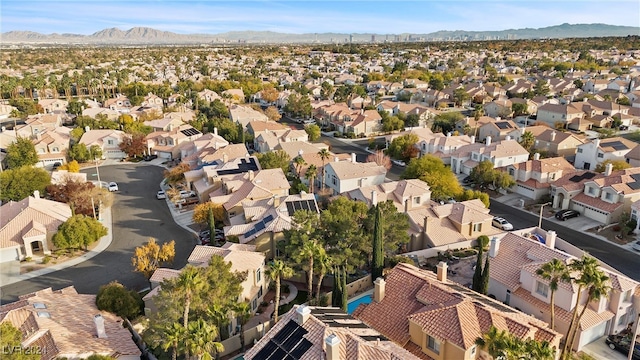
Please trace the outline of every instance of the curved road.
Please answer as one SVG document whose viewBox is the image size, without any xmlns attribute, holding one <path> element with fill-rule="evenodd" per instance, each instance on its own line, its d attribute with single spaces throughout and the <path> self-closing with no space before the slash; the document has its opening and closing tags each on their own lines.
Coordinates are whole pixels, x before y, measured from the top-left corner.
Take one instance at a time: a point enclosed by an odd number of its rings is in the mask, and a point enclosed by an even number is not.
<svg viewBox="0 0 640 360">
<path fill-rule="evenodd" d="M 147 241 L 149 237 L 155 237 L 160 244 L 172 240 L 176 240 L 176 257 L 171 267 L 180 268 L 186 264 L 186 260 L 195 244 L 195 237 L 175 223 L 165 201 L 157 200 L 155 196 L 162 178 L 163 168 L 142 163 L 137 164 L 121 164 L 100 167 L 100 176 L 102 181 L 114 181 L 118 183 L 120 191 L 116 193 L 112 209 L 113 227 L 113 241 L 107 249 L 93 258 L 75 266 L 32 279 L 5 286 L 0 289 L 2 303 L 16 300 L 17 296 L 49 287 L 57 289 L 74 284 L 78 292 L 95 294 L 101 285 L 117 280 L 131 289 L 140 290 L 150 285 L 142 274 L 134 272 L 131 262 L 134 249 Z M 84 169 L 91 180 L 95 180 L 95 169 Z"/>
</svg>

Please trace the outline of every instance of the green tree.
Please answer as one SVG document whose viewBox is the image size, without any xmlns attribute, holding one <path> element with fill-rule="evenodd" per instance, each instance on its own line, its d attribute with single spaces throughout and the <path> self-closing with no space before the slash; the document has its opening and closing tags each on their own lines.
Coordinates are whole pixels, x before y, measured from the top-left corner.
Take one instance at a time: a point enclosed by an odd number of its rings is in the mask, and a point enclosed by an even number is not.
<svg viewBox="0 0 640 360">
<path fill-rule="evenodd" d="M 89 160 L 93 160 L 89 151 L 84 143 L 77 143 L 72 145 L 68 153 L 68 157 L 72 160 L 78 161 L 79 163 L 83 163 Z"/>
<path fill-rule="evenodd" d="M 303 266 L 307 273 L 307 278 L 308 300 L 310 301 L 313 297 L 313 280 L 314 260 L 320 256 L 325 253 L 325 249 L 318 243 L 316 239 L 310 239 L 302 244 L 293 255 L 293 259 L 299 264 L 306 262 L 306 266 Z"/>
<path fill-rule="evenodd" d="M 329 151 L 325 148 L 322 148 L 318 153 L 319 157 L 321 158 L 322 164 L 322 173 L 321 190 L 324 191 L 325 187 L 325 161 L 329 159 L 331 155 Z"/>
<path fill-rule="evenodd" d="M 275 282 L 275 298 L 274 317 L 274 321 L 277 322 L 278 320 L 278 311 L 280 299 L 281 279 L 286 279 L 292 277 L 294 273 L 293 269 L 285 264 L 282 260 L 275 260 L 268 264 L 267 276 Z"/>
<path fill-rule="evenodd" d="M 546 96 L 549 94 L 550 90 L 549 84 L 544 80 L 541 80 L 537 81 L 534 87 L 533 91 L 536 96 Z"/>
<path fill-rule="evenodd" d="M 472 280 L 472 290 L 477 292 L 481 292 L 482 281 L 482 277 L 483 271 L 482 273 L 483 254 L 484 250 L 482 246 L 479 246 L 476 262 L 475 268 Z"/>
<path fill-rule="evenodd" d="M 2 358 L 14 360 L 38 360 L 42 357 L 38 354 L 30 354 L 25 351 L 20 351 L 20 349 L 26 349 L 22 347 L 23 334 L 20 330 L 12 325 L 10 321 L 5 321 L 0 324 L 0 349 L 7 350 L 13 350 L 13 353 L 4 355 Z"/>
<path fill-rule="evenodd" d="M 307 132 L 309 139 L 309 141 L 315 141 L 319 139 L 321 135 L 321 130 L 319 126 L 315 124 L 312 124 L 305 126 L 305 131 Z"/>
<path fill-rule="evenodd" d="M 395 138 L 391 142 L 387 150 L 387 154 L 393 158 L 408 161 L 411 159 L 405 155 L 410 153 L 406 150 L 411 147 L 415 147 L 419 140 L 418 136 L 414 134 L 407 134 Z"/>
<path fill-rule="evenodd" d="M 24 166 L 14 169 L 10 169 L 0 172 L 0 198 L 3 202 L 12 201 L 19 201 L 33 194 L 36 190 L 44 195 L 46 187 L 50 182 L 50 175 L 46 170 L 39 168 L 35 168 L 28 166 Z"/>
<path fill-rule="evenodd" d="M 270 169 L 281 168 L 285 174 L 288 173 L 290 165 L 291 159 L 289 155 L 285 151 L 281 150 L 278 150 L 265 153 L 261 153 L 255 154 L 258 160 L 262 169 Z"/>
<path fill-rule="evenodd" d="M 487 295 L 489 286 L 490 272 L 489 274 L 490 260 L 489 262 L 490 257 L 486 255 L 484 266 L 482 271 L 481 280 L 479 291 L 481 293 L 485 295 Z"/>
<path fill-rule="evenodd" d="M 186 331 L 182 325 L 176 322 L 168 324 L 167 328 L 163 330 L 163 341 L 161 346 L 164 351 L 172 350 L 172 360 L 177 360 L 178 352 L 183 350 L 182 345 L 184 344 L 184 340 L 186 336 Z"/>
<path fill-rule="evenodd" d="M 486 208 L 489 208 L 490 204 L 490 198 L 488 194 L 478 190 L 465 189 L 460 196 L 458 196 L 457 200 L 460 201 L 465 201 L 469 200 L 478 199 L 483 203 Z"/>
<path fill-rule="evenodd" d="M 194 296 L 205 288 L 205 282 L 202 274 L 197 267 L 195 267 L 189 264 L 181 271 L 176 284 L 179 291 L 183 296 L 183 301 L 184 307 L 182 321 L 183 319 L 183 327 L 188 328 L 190 307 Z"/>
<path fill-rule="evenodd" d="M 380 206 L 376 204 L 375 209 L 375 215 L 373 237 L 372 236 L 373 241 L 372 268 L 371 273 L 372 279 L 376 279 L 382 276 L 383 272 L 384 264 L 383 237 L 383 230 L 382 223 Z"/>
<path fill-rule="evenodd" d="M 142 314 L 144 304 L 140 295 L 135 291 L 126 289 L 124 286 L 116 281 L 114 281 L 106 285 L 100 287 L 96 297 L 96 305 L 98 309 L 113 313 L 123 318 L 132 319 Z"/>
<path fill-rule="evenodd" d="M 432 131 L 435 132 L 447 133 L 452 132 L 455 128 L 455 124 L 459 121 L 464 119 L 464 116 L 459 112 L 445 112 L 435 116 L 432 126 Z"/>
<path fill-rule="evenodd" d="M 228 337 L 228 332 L 227 327 L 230 322 L 229 314 L 232 309 L 232 304 L 220 304 L 212 303 L 206 310 L 206 314 L 208 315 L 208 319 L 215 325 L 216 329 L 216 334 L 215 341 L 219 342 L 222 339 Z M 216 353 L 216 358 L 218 357 L 218 353 Z M 223 332 L 225 333 L 223 336 Z"/>
<path fill-rule="evenodd" d="M 417 178 L 427 183 L 430 187 L 432 194 L 432 198 L 438 200 L 447 200 L 451 198 L 457 198 L 463 191 L 454 173 L 445 165 L 441 159 L 431 155 L 427 155 L 416 159 L 411 160 L 401 178 L 408 179 Z"/>
<path fill-rule="evenodd" d="M 302 156 L 298 156 L 293 159 L 293 163 L 295 167 L 296 171 L 296 175 L 300 178 L 302 177 L 301 171 L 304 166 L 307 165 L 307 164 L 303 157 Z"/>
<path fill-rule="evenodd" d="M 528 108 L 526 103 L 513 103 L 512 106 L 512 111 L 514 112 L 514 116 L 520 116 L 528 114 Z"/>
<path fill-rule="evenodd" d="M 505 330 L 499 331 L 495 326 L 491 326 L 488 332 L 477 338 L 475 342 L 476 345 L 485 351 L 495 359 L 498 359 L 504 356 L 504 351 L 507 345 L 507 339 L 508 335 Z"/>
<path fill-rule="evenodd" d="M 370 233 L 365 232 L 363 224 L 368 215 L 368 206 L 363 202 L 349 199 L 345 197 L 340 197 L 330 202 L 326 210 L 321 213 L 321 232 L 318 238 L 324 239 L 325 248 L 338 264 L 347 268 L 347 271 L 351 272 L 367 263 L 372 250 L 371 245 Z"/>
<path fill-rule="evenodd" d="M 212 360 L 211 352 L 216 352 L 216 354 L 224 351 L 224 347 L 222 343 L 215 341 L 215 340 L 218 335 L 216 328 L 210 325 L 201 318 L 197 319 L 197 320 L 190 322 L 187 327 L 187 332 L 185 340 L 185 354 L 188 359 L 189 354 L 190 354 L 199 360 Z"/>
<path fill-rule="evenodd" d="M 475 183 L 482 186 L 493 185 L 497 189 L 504 189 L 509 188 L 515 185 L 515 180 L 507 173 L 494 168 L 494 165 L 488 160 L 486 160 L 481 162 L 472 170 L 470 175 L 474 182 Z"/>
<path fill-rule="evenodd" d="M 82 115 L 83 110 L 87 108 L 87 104 L 84 101 L 70 100 L 67 107 L 67 112 L 71 114 L 78 116 Z"/>
<path fill-rule="evenodd" d="M 52 241 L 55 246 L 60 249 L 78 249 L 83 248 L 87 249 L 89 245 L 93 243 L 103 236 L 107 235 L 108 231 L 100 222 L 91 217 L 88 217 L 84 215 L 74 215 L 58 227 L 58 231 L 53 236 Z"/>
<path fill-rule="evenodd" d="M 232 310 L 235 316 L 240 327 L 240 335 L 241 351 L 244 352 L 245 350 L 245 342 L 244 327 L 248 321 L 249 321 L 253 314 L 251 306 L 249 302 L 245 301 L 243 302 L 235 303 Z"/>
<path fill-rule="evenodd" d="M 9 169 L 15 169 L 24 166 L 32 166 L 39 162 L 39 159 L 34 145 L 29 138 L 18 136 L 14 142 L 7 146 L 5 160 Z"/>
<path fill-rule="evenodd" d="M 525 131 L 521 138 L 520 142 L 519 142 L 522 147 L 528 151 L 532 151 L 531 150 L 535 142 L 535 137 L 532 132 L 528 131 Z"/>
<path fill-rule="evenodd" d="M 463 87 L 459 87 L 454 90 L 453 97 L 454 101 L 457 106 L 462 106 L 462 104 L 466 101 L 470 99 L 470 96 Z"/>
<path fill-rule="evenodd" d="M 550 326 L 552 330 L 555 330 L 555 294 L 558 289 L 559 282 L 569 282 L 571 278 L 565 263 L 558 259 L 554 258 L 548 262 L 544 263 L 541 267 L 536 270 L 536 274 L 549 282 L 550 298 Z"/>
<path fill-rule="evenodd" d="M 408 232 L 409 228 L 409 219 L 407 214 L 398 210 L 392 201 L 388 200 L 387 201 L 378 203 L 377 206 L 380 210 L 383 238 L 383 247 L 384 257 L 390 257 L 395 255 L 402 251 L 410 239 Z M 369 208 L 367 217 L 364 221 L 364 228 L 367 234 L 374 234 L 376 211 L 376 206 Z"/>
<path fill-rule="evenodd" d="M 315 165 L 311 164 L 308 168 L 306 173 L 305 174 L 305 178 L 308 180 L 309 184 L 309 190 L 312 194 L 314 191 L 314 182 L 317 176 L 317 169 Z"/>
<path fill-rule="evenodd" d="M 623 160 L 612 160 L 608 159 L 596 165 L 596 167 L 594 171 L 600 173 L 604 173 L 605 169 L 608 164 L 612 164 L 612 171 L 615 171 L 627 169 L 631 167 L 631 165 L 625 161 Z"/>
<path fill-rule="evenodd" d="M 320 298 L 322 283 L 325 276 L 332 268 L 333 264 L 333 259 L 325 252 L 319 255 L 317 260 L 314 263 L 316 267 L 316 271 L 318 274 L 318 281 L 316 291 L 316 305 L 320 306 Z"/>
</svg>

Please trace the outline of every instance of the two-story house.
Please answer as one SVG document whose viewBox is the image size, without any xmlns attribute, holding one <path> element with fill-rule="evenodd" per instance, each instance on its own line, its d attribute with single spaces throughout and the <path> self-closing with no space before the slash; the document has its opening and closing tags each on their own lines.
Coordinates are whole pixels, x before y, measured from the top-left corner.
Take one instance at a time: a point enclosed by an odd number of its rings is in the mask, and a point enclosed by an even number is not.
<svg viewBox="0 0 640 360">
<path fill-rule="evenodd" d="M 537 228 L 531 228 L 506 233 L 502 236 L 496 236 L 491 239 L 489 252 L 490 268 L 489 294 L 508 305 L 515 307 L 546 322 L 550 322 L 550 308 L 551 292 L 549 282 L 535 272 L 544 264 L 555 258 L 568 265 L 578 258 L 556 248 L 556 242 L 560 240 L 554 231 L 547 231 Z M 633 295 L 640 284 L 606 266 L 601 266 L 600 270 L 604 271 L 609 278 L 608 283 L 612 290 L 596 302 L 586 303 L 588 289 L 584 288 L 578 304 L 578 285 L 560 281 L 555 296 L 555 330 L 561 333 L 566 333 L 575 307 L 579 312 L 584 309 L 585 313 L 578 326 L 574 350 L 579 351 L 586 345 L 605 335 L 618 333 L 637 317 L 632 309 Z"/>
<path fill-rule="evenodd" d="M 550 127 L 555 128 L 557 123 L 566 128 L 575 129 L 573 130 L 583 131 L 589 128 L 590 123 L 583 121 L 585 119 L 586 115 L 583 110 L 581 104 L 572 103 L 563 105 L 547 103 L 538 107 L 537 112 L 537 121 L 546 122 Z"/>
<path fill-rule="evenodd" d="M 505 99 L 503 100 L 496 100 L 484 105 L 484 110 L 486 115 L 494 118 L 498 117 L 505 118 L 511 117 L 513 113 L 511 100 Z"/>
<path fill-rule="evenodd" d="M 108 99 L 104 101 L 103 106 L 104 108 L 108 108 L 112 110 L 116 111 L 122 114 L 128 114 L 132 105 L 129 99 L 125 95 L 119 94 L 114 98 Z"/>
<path fill-rule="evenodd" d="M 545 126 L 532 126 L 522 130 L 525 131 L 529 131 L 534 135 L 535 139 L 532 149 L 540 152 L 544 152 L 551 156 L 574 157 L 578 145 L 581 145 L 585 142 L 572 133 L 559 131 Z"/>
<path fill-rule="evenodd" d="M 509 137 L 513 139 L 518 139 L 521 133 L 521 129 L 511 120 L 502 120 L 498 117 L 496 121 L 488 122 L 478 127 L 478 141 L 484 141 L 488 135 L 495 141 L 499 140 L 503 140 Z"/>
<path fill-rule="evenodd" d="M 121 159 L 126 158 L 127 155 L 120 148 L 120 144 L 125 136 L 124 132 L 118 130 L 104 129 L 88 129 L 82 136 L 79 142 L 83 144 L 88 148 L 94 145 L 98 146 L 102 150 L 102 159 Z"/>
<path fill-rule="evenodd" d="M 415 208 L 430 206 L 431 193 L 429 185 L 423 181 L 418 179 L 407 179 L 358 188 L 350 191 L 345 194 L 348 198 L 364 202 L 369 206 L 373 206 L 380 202 L 392 201 L 399 212 L 407 212 Z"/>
<path fill-rule="evenodd" d="M 38 103 L 43 109 L 46 114 L 53 113 L 57 113 L 59 114 L 66 113 L 68 104 L 68 101 L 60 99 L 38 99 Z"/>
<path fill-rule="evenodd" d="M 378 165 L 374 162 L 362 163 L 356 162 L 355 154 L 352 154 L 351 161 L 334 161 L 326 164 L 324 171 L 325 185 L 334 195 L 341 194 L 359 188 L 374 185 L 378 185 L 383 183 L 387 172 L 386 167 Z"/>
<path fill-rule="evenodd" d="M 450 156 L 452 152 L 465 145 L 473 144 L 475 141 L 475 136 L 459 135 L 455 136 L 450 133 L 446 134 L 440 133 L 434 133 L 428 128 L 413 128 L 410 130 L 391 135 L 386 137 L 386 141 L 388 144 L 397 137 L 411 134 L 418 137 L 418 141 L 414 146 L 419 150 L 418 157 L 421 157 L 430 154 L 434 155 L 442 159 L 445 164 L 450 164 Z"/>
<path fill-rule="evenodd" d="M 517 183 L 512 189 L 516 193 L 538 201 L 542 196 L 550 194 L 550 184 L 565 175 L 575 173 L 576 169 L 565 159 L 561 157 L 540 159 L 539 153 L 536 153 L 533 160 L 507 166 L 507 171 Z"/>
<path fill-rule="evenodd" d="M 148 93 L 144 98 L 141 104 L 141 106 L 150 108 L 157 112 L 158 113 L 162 113 L 164 103 L 163 99 L 152 93 Z"/>
<path fill-rule="evenodd" d="M 170 159 L 168 160 L 179 158 L 182 154 L 182 149 L 190 148 L 193 141 L 198 139 L 203 135 L 202 133 L 190 125 L 185 124 L 174 128 L 170 126 L 168 131 L 155 131 L 149 134 L 145 137 L 148 153 L 158 155 L 159 158 Z"/>
<path fill-rule="evenodd" d="M 515 140 L 508 138 L 502 141 L 493 143 L 490 136 L 485 139 L 485 144 L 479 143 L 475 143 L 459 147 L 459 148 L 451 153 L 451 168 L 454 173 L 458 174 L 463 173 L 469 175 L 474 167 L 483 161 L 490 161 L 494 166 L 494 168 L 498 168 L 527 161 L 529 157 L 529 152 L 525 149 Z"/>
<path fill-rule="evenodd" d="M 546 323 L 481 294 L 476 293 L 461 285 L 447 279 L 448 265 L 442 261 L 437 267 L 437 274 L 402 263 L 397 265 L 386 277 L 375 280 L 373 298 L 370 303 L 360 305 L 352 315 L 411 353 L 424 359 L 447 360 L 476 360 L 488 356 L 475 343 L 476 339 L 487 333 L 492 326 L 525 339 L 535 339 L 541 341 L 548 341 L 551 347 L 558 348 L 561 335 L 550 329 Z"/>
<path fill-rule="evenodd" d="M 615 138 L 600 139 L 598 138 L 577 146 L 574 165 L 577 169 L 594 170 L 597 165 L 607 160 L 625 160 L 625 155 L 639 145 L 634 142 L 621 137 L 613 137 Z"/>
<path fill-rule="evenodd" d="M 199 92 L 198 93 L 198 98 L 207 102 L 212 102 L 216 100 L 222 100 L 222 99 L 219 94 L 216 93 L 216 92 L 209 89 L 205 89 Z"/>
<path fill-rule="evenodd" d="M 27 118 L 24 125 L 20 125 L 15 128 L 17 136 L 24 137 L 32 138 L 39 134 L 62 127 L 62 118 L 60 114 L 35 114 L 37 115 L 32 115 Z"/>
<path fill-rule="evenodd" d="M 231 105 L 229 108 L 229 115 L 231 120 L 237 124 L 241 124 L 243 128 L 246 128 L 250 121 L 268 121 L 268 117 L 263 113 L 255 110 L 250 107 L 246 106 L 236 105 Z"/>
<path fill-rule="evenodd" d="M 43 133 L 39 133 L 31 139 L 32 142 L 38 155 L 39 163 L 35 165 L 47 168 L 52 167 L 55 163 L 62 164 L 66 163 L 66 154 L 69 148 L 70 138 L 70 133 L 71 129 L 66 127 L 59 127 L 54 130 L 49 130 Z"/>
</svg>

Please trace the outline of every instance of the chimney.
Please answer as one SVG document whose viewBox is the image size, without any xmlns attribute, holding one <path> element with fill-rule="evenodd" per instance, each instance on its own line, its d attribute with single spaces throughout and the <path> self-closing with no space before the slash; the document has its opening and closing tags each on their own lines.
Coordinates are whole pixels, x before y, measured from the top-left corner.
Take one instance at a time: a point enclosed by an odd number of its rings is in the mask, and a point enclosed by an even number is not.
<svg viewBox="0 0 640 360">
<path fill-rule="evenodd" d="M 356 163 L 357 162 L 356 159 L 356 155 L 355 153 L 351 153 L 351 161 L 352 163 Z"/>
<path fill-rule="evenodd" d="M 94 322 L 96 327 L 97 337 L 100 338 L 107 338 L 107 335 L 105 329 L 103 316 L 100 314 L 98 314 L 94 316 Z"/>
<path fill-rule="evenodd" d="M 442 261 L 436 266 L 437 270 L 437 277 L 438 281 L 445 283 L 447 282 L 447 272 L 448 266 L 446 262 Z"/>
<path fill-rule="evenodd" d="M 326 338 L 325 342 L 326 348 L 326 360 L 341 360 L 340 351 L 339 347 L 341 342 L 339 338 L 334 333 Z"/>
<path fill-rule="evenodd" d="M 378 202 L 377 196 L 377 192 L 374 190 L 372 190 L 371 193 L 371 202 L 372 206 L 376 206 Z"/>
<path fill-rule="evenodd" d="M 475 135 L 471 135 L 473 136 L 470 136 L 470 143 L 473 144 L 475 143 Z"/>
<path fill-rule="evenodd" d="M 225 153 L 223 153 L 222 158 L 223 163 L 227 163 L 228 161 L 228 155 Z"/>
<path fill-rule="evenodd" d="M 5 132 L 6 131 L 6 127 L 2 126 L 1 129 L 2 132 Z"/>
<path fill-rule="evenodd" d="M 545 243 L 550 249 L 554 249 L 555 247 L 556 239 L 557 235 L 555 231 L 551 230 L 548 230 L 545 239 Z"/>
<path fill-rule="evenodd" d="M 218 131 L 217 127 L 214 127 L 213 131 L 214 135 L 218 136 L 216 135 L 218 135 Z"/>
<path fill-rule="evenodd" d="M 508 141 L 512 139 L 510 135 L 507 135 L 505 138 L 506 141 Z"/>
<path fill-rule="evenodd" d="M 297 318 L 296 319 L 298 323 L 298 324 L 302 326 L 309 318 L 311 314 L 311 311 L 309 307 L 305 305 L 300 305 L 296 310 L 296 314 Z"/>
<path fill-rule="evenodd" d="M 499 249 L 500 241 L 497 237 L 494 236 L 490 241 L 490 243 L 489 256 L 492 258 L 496 257 L 498 254 Z"/>
<path fill-rule="evenodd" d="M 281 201 L 279 196 L 274 195 L 273 198 L 273 204 L 275 208 L 276 206 L 276 208 L 280 206 Z"/>
<path fill-rule="evenodd" d="M 404 212 L 407 213 L 410 209 L 410 199 L 405 199 L 404 204 L 405 205 L 404 208 Z"/>
<path fill-rule="evenodd" d="M 335 158 L 334 156 L 334 162 L 338 162 L 339 160 L 340 159 L 336 156 Z"/>
<path fill-rule="evenodd" d="M 255 177 L 255 174 L 253 170 L 249 170 L 248 173 L 249 181 L 253 181 Z"/>
<path fill-rule="evenodd" d="M 593 142 L 595 146 L 596 150 L 600 145 L 600 138 L 597 138 L 593 140 Z"/>
<path fill-rule="evenodd" d="M 535 153 L 533 159 L 536 160 L 540 160 L 540 153 Z"/>
<path fill-rule="evenodd" d="M 485 140 L 485 142 L 486 146 L 490 146 L 491 144 L 491 136 L 487 136 Z"/>
<path fill-rule="evenodd" d="M 452 133 L 450 132 L 448 132 L 446 136 L 449 138 L 451 137 Z"/>
<path fill-rule="evenodd" d="M 613 167 L 612 163 L 607 163 L 605 167 L 604 175 L 607 177 L 611 175 Z"/>
<path fill-rule="evenodd" d="M 423 224 L 423 231 L 426 235 L 427 234 L 428 228 L 429 217 L 424 217 Z"/>
<path fill-rule="evenodd" d="M 38 199 L 40 198 L 40 194 L 39 190 L 34 190 L 33 195 L 34 198 Z"/>
<path fill-rule="evenodd" d="M 302 149 L 298 151 L 298 156 L 302 156 L 303 154 L 303 150 Z"/>
<path fill-rule="evenodd" d="M 550 135 L 550 141 L 553 142 L 555 141 L 556 133 L 556 131 L 552 131 L 552 133 Z"/>
<path fill-rule="evenodd" d="M 85 132 L 89 132 L 91 130 L 89 126 L 85 126 L 84 130 L 85 128 Z"/>
<path fill-rule="evenodd" d="M 385 295 L 385 288 L 386 282 L 381 276 L 374 281 L 374 301 L 378 303 L 379 303 L 384 299 Z"/>
</svg>

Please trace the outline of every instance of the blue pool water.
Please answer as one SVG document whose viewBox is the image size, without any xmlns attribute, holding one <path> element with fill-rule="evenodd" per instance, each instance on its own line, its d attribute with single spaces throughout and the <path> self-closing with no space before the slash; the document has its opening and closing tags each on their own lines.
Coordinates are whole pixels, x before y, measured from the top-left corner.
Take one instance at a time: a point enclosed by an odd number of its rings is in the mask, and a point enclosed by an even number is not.
<svg viewBox="0 0 640 360">
<path fill-rule="evenodd" d="M 371 303 L 373 294 L 369 294 L 364 296 L 363 296 L 348 302 L 347 311 L 348 314 L 352 314 L 355 310 L 360 304 L 367 304 Z"/>
</svg>

